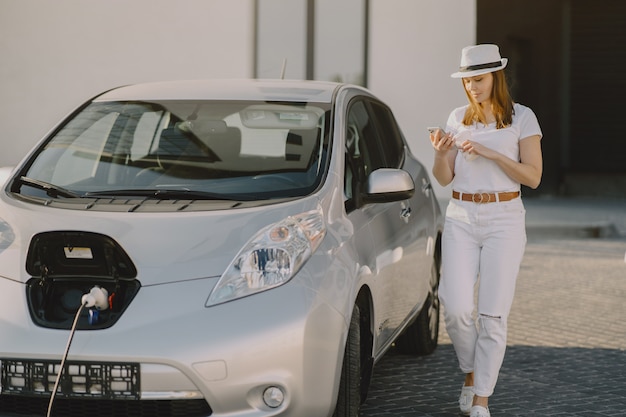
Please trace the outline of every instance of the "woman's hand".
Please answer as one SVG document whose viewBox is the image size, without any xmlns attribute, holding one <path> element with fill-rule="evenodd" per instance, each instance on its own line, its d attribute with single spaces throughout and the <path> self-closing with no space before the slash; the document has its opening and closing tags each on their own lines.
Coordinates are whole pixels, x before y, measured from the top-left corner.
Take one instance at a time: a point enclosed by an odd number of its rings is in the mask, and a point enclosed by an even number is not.
<svg viewBox="0 0 626 417">
<path fill-rule="evenodd" d="M 430 140 L 433 147 L 436 151 L 444 154 L 448 152 L 449 150 L 453 149 L 455 145 L 453 137 L 450 134 L 443 132 L 440 128 L 433 133 L 430 133 Z"/>
<path fill-rule="evenodd" d="M 467 153 L 470 155 L 476 155 L 492 160 L 496 159 L 501 154 L 479 143 L 470 140 L 466 140 L 458 145 L 459 151 Z"/>
<path fill-rule="evenodd" d="M 454 177 L 455 159 L 457 151 L 456 150 L 456 146 L 452 135 L 444 133 L 440 128 L 434 132 L 430 132 L 430 140 L 432 145 L 435 150 L 435 157 L 432 171 L 439 184 L 443 186 L 449 185 Z M 455 152 L 448 152 L 453 150 Z"/>
</svg>

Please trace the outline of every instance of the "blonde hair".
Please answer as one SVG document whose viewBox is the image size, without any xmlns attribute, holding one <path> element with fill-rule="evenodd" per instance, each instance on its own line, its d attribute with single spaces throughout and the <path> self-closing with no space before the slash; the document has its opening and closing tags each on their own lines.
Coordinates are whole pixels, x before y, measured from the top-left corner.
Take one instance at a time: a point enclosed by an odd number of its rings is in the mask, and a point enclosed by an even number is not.
<svg viewBox="0 0 626 417">
<path fill-rule="evenodd" d="M 513 105 L 513 101 L 511 97 L 504 72 L 504 70 L 500 70 L 492 72 L 493 78 L 493 83 L 491 95 L 491 110 L 496 119 L 496 129 L 506 128 L 511 125 L 514 112 Z M 465 92 L 469 102 L 469 105 L 465 113 L 462 123 L 467 126 L 471 125 L 477 122 L 487 125 L 488 124 L 480 105 L 465 88 L 464 80 L 462 80 Z"/>
</svg>

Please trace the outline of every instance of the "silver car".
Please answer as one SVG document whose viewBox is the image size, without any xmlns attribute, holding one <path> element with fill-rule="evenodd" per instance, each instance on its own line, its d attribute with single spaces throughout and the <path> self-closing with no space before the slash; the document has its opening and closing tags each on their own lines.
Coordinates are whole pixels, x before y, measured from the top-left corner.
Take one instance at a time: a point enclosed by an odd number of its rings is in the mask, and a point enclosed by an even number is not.
<svg viewBox="0 0 626 417">
<path fill-rule="evenodd" d="M 112 89 L 86 102 L 51 131 L 10 173 L 0 194 L 0 352 L 1 374 L 0 416 L 174 416 L 178 417 L 355 416 L 366 396 L 375 363 L 393 346 L 407 353 L 427 354 L 436 349 L 439 323 L 438 289 L 442 217 L 425 167 L 412 156 L 390 109 L 364 88 L 336 83 L 280 80 L 207 80 L 141 84 Z"/>
</svg>

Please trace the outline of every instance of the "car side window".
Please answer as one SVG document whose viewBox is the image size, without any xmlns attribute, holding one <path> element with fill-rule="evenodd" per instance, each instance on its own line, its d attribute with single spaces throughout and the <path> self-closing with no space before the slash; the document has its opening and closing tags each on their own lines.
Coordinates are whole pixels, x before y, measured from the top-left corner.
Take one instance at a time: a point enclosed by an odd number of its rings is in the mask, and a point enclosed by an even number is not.
<svg viewBox="0 0 626 417">
<path fill-rule="evenodd" d="M 386 163 L 386 167 L 391 168 L 400 168 L 404 159 L 404 142 L 399 128 L 390 109 L 379 102 L 371 101 L 370 106 L 375 116 L 378 128 L 378 132 L 381 138 L 380 143 L 385 144 L 382 148 Z"/>
<path fill-rule="evenodd" d="M 347 116 L 345 154 L 344 187 L 344 191 L 347 209 L 355 207 L 359 205 L 358 199 L 359 189 L 364 183 L 369 174 L 375 170 L 385 166 L 384 158 L 374 122 L 364 100 L 360 99 L 350 104 Z"/>
</svg>

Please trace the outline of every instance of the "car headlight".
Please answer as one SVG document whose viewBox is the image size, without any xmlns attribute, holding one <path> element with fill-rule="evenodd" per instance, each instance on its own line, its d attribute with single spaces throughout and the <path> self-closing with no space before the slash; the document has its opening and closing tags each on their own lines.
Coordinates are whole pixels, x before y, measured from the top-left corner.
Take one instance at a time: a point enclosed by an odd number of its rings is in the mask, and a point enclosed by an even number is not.
<svg viewBox="0 0 626 417">
<path fill-rule="evenodd" d="M 226 270 L 212 291 L 205 305 L 210 306 L 229 301 L 260 292 L 285 284 L 296 274 L 316 250 L 324 237 L 326 230 L 322 212 L 318 209 L 286 218 L 261 230 L 246 244 Z"/>
<path fill-rule="evenodd" d="M 6 249 L 12 244 L 15 239 L 15 235 L 10 225 L 2 219 L 0 217 L 0 253 Z"/>
</svg>

